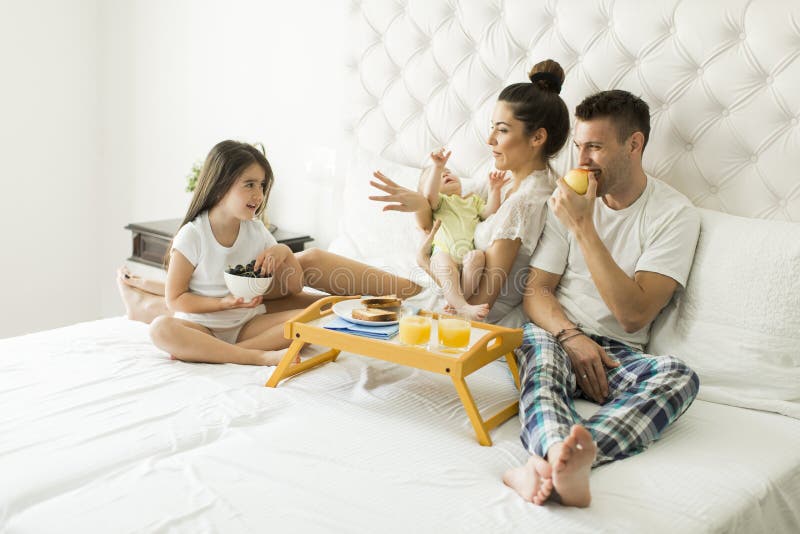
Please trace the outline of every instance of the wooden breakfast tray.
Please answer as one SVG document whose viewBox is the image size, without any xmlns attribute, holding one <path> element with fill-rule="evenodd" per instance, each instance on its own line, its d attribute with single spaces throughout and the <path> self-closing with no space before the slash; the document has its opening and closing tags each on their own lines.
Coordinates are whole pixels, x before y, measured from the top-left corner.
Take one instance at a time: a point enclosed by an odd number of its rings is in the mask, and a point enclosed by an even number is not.
<svg viewBox="0 0 800 534">
<path fill-rule="evenodd" d="M 521 344 L 523 331 L 479 322 L 472 322 L 472 333 L 470 343 L 466 350 L 455 353 L 401 345 L 396 338 L 389 340 L 378 340 L 326 329 L 324 325 L 331 320 L 332 305 L 342 300 L 361 298 L 357 296 L 348 297 L 330 296 L 319 300 L 309 306 L 285 325 L 285 337 L 293 340 L 288 350 L 266 383 L 266 387 L 276 387 L 281 380 L 336 359 L 341 351 L 357 354 L 415 368 L 450 376 L 481 445 L 490 446 L 492 442 L 488 432 L 516 414 L 519 402 L 515 401 L 484 421 L 481 416 L 465 380 L 467 376 L 495 360 L 505 357 L 517 387 L 520 388 L 519 373 L 512 351 Z M 329 347 L 330 350 L 296 364 L 292 362 L 304 345 L 309 343 Z M 422 311 L 420 315 L 429 315 L 437 318 L 436 314 Z"/>
</svg>

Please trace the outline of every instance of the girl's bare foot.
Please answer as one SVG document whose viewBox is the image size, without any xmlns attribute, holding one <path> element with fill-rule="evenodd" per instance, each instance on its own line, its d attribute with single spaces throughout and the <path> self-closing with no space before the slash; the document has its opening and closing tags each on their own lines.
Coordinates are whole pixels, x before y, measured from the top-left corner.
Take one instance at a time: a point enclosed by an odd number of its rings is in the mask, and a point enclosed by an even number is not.
<svg viewBox="0 0 800 534">
<path fill-rule="evenodd" d="M 488 304 L 479 304 L 475 305 L 467 305 L 457 309 L 457 312 L 462 315 L 471 320 L 482 321 L 489 314 L 490 308 Z"/>
<path fill-rule="evenodd" d="M 552 474 L 553 486 L 562 504 L 567 506 L 588 507 L 591 501 L 589 480 L 591 467 L 596 457 L 597 448 L 590 433 L 584 426 L 574 425 L 569 435 L 564 442 L 554 445 L 548 453 L 548 458 L 552 468 Z"/>
<path fill-rule="evenodd" d="M 524 465 L 507 470 L 503 477 L 503 482 L 508 486 L 516 491 L 525 501 L 540 505 L 544 504 L 551 495 L 553 487 L 553 482 L 551 477 L 552 469 L 549 463 L 541 457 L 533 455 L 529 459 Z"/>
<path fill-rule="evenodd" d="M 279 364 L 282 359 L 285 355 L 288 349 L 281 349 L 283 350 L 268 351 L 264 351 L 256 364 L 257 365 L 275 366 Z M 296 364 L 300 362 L 300 358 L 298 353 L 295 357 L 292 363 Z"/>
</svg>

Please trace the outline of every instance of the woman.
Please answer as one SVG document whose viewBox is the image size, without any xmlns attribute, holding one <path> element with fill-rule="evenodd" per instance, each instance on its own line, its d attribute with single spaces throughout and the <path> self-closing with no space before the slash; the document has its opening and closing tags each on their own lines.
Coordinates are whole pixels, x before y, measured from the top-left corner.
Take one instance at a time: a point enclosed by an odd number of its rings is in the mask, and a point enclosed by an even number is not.
<svg viewBox="0 0 800 534">
<path fill-rule="evenodd" d="M 564 80 L 564 71 L 556 61 L 546 60 L 535 65 L 529 74 L 530 82 L 509 85 L 501 91 L 492 115 L 491 130 L 487 140 L 498 170 L 507 171 L 513 179 L 502 190 L 503 202 L 497 212 L 478 224 L 474 238 L 475 247 L 485 252 L 485 272 L 476 294 L 468 299 L 470 304 L 488 303 L 492 308 L 487 318 L 488 322 L 518 327 L 527 321 L 521 306 L 528 270 L 528 262 L 543 229 L 546 215 L 545 205 L 554 188 L 555 177 L 548 163 L 565 145 L 569 129 L 569 114 L 566 105 L 558 95 Z M 384 177 L 375 175 L 380 181 L 370 183 L 387 194 L 369 198 L 390 203 L 383 209 L 416 213 L 418 225 L 426 232 L 431 232 L 432 220 L 430 205 L 422 194 L 403 187 Z"/>
</svg>

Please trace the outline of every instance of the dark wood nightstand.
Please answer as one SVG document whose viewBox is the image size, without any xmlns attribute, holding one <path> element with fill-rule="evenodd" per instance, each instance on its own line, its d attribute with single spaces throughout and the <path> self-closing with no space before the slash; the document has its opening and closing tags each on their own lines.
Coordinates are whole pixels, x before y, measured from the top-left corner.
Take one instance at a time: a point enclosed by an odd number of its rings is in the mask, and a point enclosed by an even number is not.
<svg viewBox="0 0 800 534">
<path fill-rule="evenodd" d="M 124 228 L 131 231 L 133 241 L 132 254 L 129 260 L 160 268 L 163 268 L 163 262 L 169 248 L 172 239 L 179 228 L 182 219 L 169 219 L 164 220 L 140 223 L 130 223 Z M 304 251 L 305 243 L 313 241 L 312 237 L 298 233 L 293 233 L 279 229 L 271 232 L 278 242 L 287 245 L 294 252 Z"/>
</svg>

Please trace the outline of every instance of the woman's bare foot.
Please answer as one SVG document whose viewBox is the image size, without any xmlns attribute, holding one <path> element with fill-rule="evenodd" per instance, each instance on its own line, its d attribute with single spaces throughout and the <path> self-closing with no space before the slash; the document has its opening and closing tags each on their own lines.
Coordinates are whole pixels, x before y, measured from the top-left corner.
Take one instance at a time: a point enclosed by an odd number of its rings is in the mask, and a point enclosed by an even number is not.
<svg viewBox="0 0 800 534">
<path fill-rule="evenodd" d="M 126 315 L 129 319 L 150 324 L 157 317 L 161 315 L 172 315 L 166 304 L 164 297 L 141 289 L 135 285 L 136 281 L 143 282 L 141 278 L 131 276 L 125 267 L 123 267 L 117 270 L 117 277 L 116 281 L 120 295 L 126 310 Z M 125 274 L 129 274 L 130 278 L 125 278 Z"/>
<path fill-rule="evenodd" d="M 143 320 L 140 316 L 140 311 L 142 307 L 144 298 L 144 294 L 129 283 L 132 278 L 127 268 L 122 267 L 117 270 L 117 283 L 119 292 L 126 310 L 126 316 L 132 320 Z"/>
<path fill-rule="evenodd" d="M 553 487 L 553 482 L 551 477 L 552 469 L 549 463 L 540 457 L 533 454 L 524 465 L 507 470 L 503 477 L 503 482 L 508 486 L 515 490 L 525 501 L 540 505 L 544 504 L 551 495 Z"/>
<path fill-rule="evenodd" d="M 268 351 L 264 351 L 256 364 L 257 365 L 275 366 L 278 365 L 285 355 L 288 349 L 281 349 L 283 350 Z M 300 358 L 298 353 L 295 357 L 292 363 L 296 364 L 300 362 Z"/>
<path fill-rule="evenodd" d="M 590 433 L 584 426 L 574 425 L 571 429 L 570 435 L 561 443 L 552 446 L 548 453 L 548 459 L 552 467 L 552 474 L 553 486 L 562 504 L 567 506 L 588 507 L 591 501 L 590 486 L 589 481 L 591 468 L 596 456 L 597 448 Z"/>
<path fill-rule="evenodd" d="M 128 270 L 126 266 L 121 266 L 117 271 L 117 278 L 119 282 L 128 286 L 139 289 L 145 291 L 144 285 L 144 281 L 140 276 L 134 275 Z"/>
<path fill-rule="evenodd" d="M 471 320 L 478 321 L 482 321 L 489 314 L 490 308 L 488 304 L 479 304 L 475 305 L 466 305 L 462 307 L 456 309 L 457 313 L 462 315 Z"/>
<path fill-rule="evenodd" d="M 117 270 L 118 280 L 127 285 L 147 293 L 155 295 L 163 298 L 165 294 L 165 284 L 164 282 L 152 279 L 147 279 L 133 274 L 124 266 L 123 266 Z"/>
</svg>

